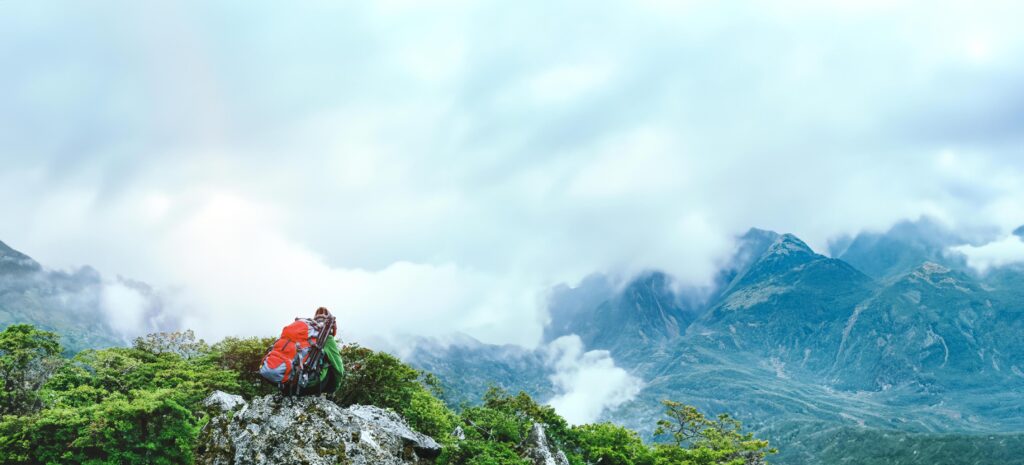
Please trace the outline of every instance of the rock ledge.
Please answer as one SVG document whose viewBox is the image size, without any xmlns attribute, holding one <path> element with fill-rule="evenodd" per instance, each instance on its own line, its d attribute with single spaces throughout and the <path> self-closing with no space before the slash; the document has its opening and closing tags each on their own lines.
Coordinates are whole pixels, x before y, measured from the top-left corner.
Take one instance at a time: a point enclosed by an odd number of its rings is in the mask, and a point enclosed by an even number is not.
<svg viewBox="0 0 1024 465">
<path fill-rule="evenodd" d="M 208 465 L 253 464 L 363 465 L 419 465 L 432 464 L 441 451 L 441 446 L 431 438 L 415 431 L 396 413 L 376 407 L 359 405 L 343 408 L 323 397 L 283 398 L 277 395 L 265 396 L 246 404 L 240 397 L 216 391 L 203 404 L 223 412 L 210 420 L 200 435 L 196 464 Z"/>
</svg>

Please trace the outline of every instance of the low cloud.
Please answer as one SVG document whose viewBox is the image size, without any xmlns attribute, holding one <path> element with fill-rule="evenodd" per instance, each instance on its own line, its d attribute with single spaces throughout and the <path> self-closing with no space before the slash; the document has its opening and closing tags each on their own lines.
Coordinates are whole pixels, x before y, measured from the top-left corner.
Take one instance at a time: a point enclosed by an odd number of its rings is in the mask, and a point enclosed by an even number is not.
<svg viewBox="0 0 1024 465">
<path fill-rule="evenodd" d="M 126 340 L 153 332 L 181 330 L 181 316 L 173 306 L 168 305 L 173 296 L 158 293 L 147 284 L 120 277 L 112 279 L 103 279 L 99 284 L 99 308 L 106 317 L 111 328 Z"/>
<path fill-rule="evenodd" d="M 326 306 L 339 316 L 341 335 L 347 339 L 382 338 L 404 334 L 438 336 L 454 332 L 471 333 L 489 342 L 505 339 L 501 329 L 515 324 L 516 316 L 503 310 L 516 307 L 529 310 L 535 307 L 532 294 L 510 277 L 501 277 L 449 263 L 431 264 L 398 261 L 378 269 L 332 266 L 321 256 L 282 235 L 271 211 L 259 205 L 229 194 L 218 194 L 170 231 L 164 239 L 164 248 L 186 252 L 163 255 L 163 269 L 172 274 L 169 279 L 182 284 L 178 304 L 186 326 L 206 337 L 216 338 L 236 334 L 273 334 L 285 322 L 296 316 L 310 315 L 317 306 Z M 528 346 L 540 336 L 538 332 L 525 331 L 512 341 Z"/>
<path fill-rule="evenodd" d="M 970 245 L 955 246 L 950 249 L 955 253 L 966 255 L 968 265 L 982 273 L 994 268 L 1024 262 L 1024 239 L 1017 234 L 1011 234 L 1001 239 L 978 246 Z"/>
<path fill-rule="evenodd" d="M 344 336 L 467 333 L 486 342 L 538 345 L 543 321 L 543 291 L 559 282 L 575 283 L 594 271 L 623 277 L 644 269 L 663 269 L 687 285 L 706 285 L 732 250 L 732 238 L 752 226 L 795 233 L 819 251 L 838 235 L 885 230 L 900 220 L 930 215 L 954 227 L 984 225 L 1006 230 L 1024 223 L 1024 159 L 1019 153 L 1020 85 L 1024 70 L 1020 4 L 922 3 L 877 6 L 752 1 L 739 16 L 724 2 L 578 3 L 438 2 L 259 4 L 247 8 L 243 19 L 224 24 L 222 6 L 187 0 L 164 4 L 99 1 L 52 10 L 33 2 L 10 2 L 0 24 L 0 85 L 10 97 L 0 108 L 0 238 L 50 267 L 68 269 L 89 264 L 107 276 L 128 276 L 154 285 L 166 308 L 203 337 L 274 334 L 282 323 L 324 304 L 343 317 Z M 106 298 L 109 312 L 140 324 L 131 295 L 115 286 Z M 979 266 L 995 266 L 998 254 L 969 249 Z"/>
<path fill-rule="evenodd" d="M 120 282 L 115 282 L 104 284 L 101 294 L 101 307 L 108 319 L 110 326 L 116 331 L 123 334 L 138 334 L 143 331 L 146 312 L 148 304 L 147 299 L 136 290 L 129 287 Z"/>
<path fill-rule="evenodd" d="M 560 393 L 547 402 L 572 424 L 582 424 L 596 421 L 606 409 L 615 407 L 634 398 L 641 391 L 643 384 L 641 380 L 631 375 L 622 368 L 616 366 L 608 351 L 600 350 L 585 351 L 582 340 L 576 335 L 562 336 L 551 342 L 547 347 L 549 360 L 555 372 L 551 377 L 551 381 Z"/>
</svg>

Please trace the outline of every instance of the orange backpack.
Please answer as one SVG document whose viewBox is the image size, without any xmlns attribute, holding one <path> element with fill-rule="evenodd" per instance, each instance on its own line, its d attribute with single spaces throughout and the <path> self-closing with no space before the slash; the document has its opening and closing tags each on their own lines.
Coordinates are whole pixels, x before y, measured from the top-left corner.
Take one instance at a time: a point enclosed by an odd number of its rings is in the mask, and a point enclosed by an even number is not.
<svg viewBox="0 0 1024 465">
<path fill-rule="evenodd" d="M 283 328 L 280 338 L 273 345 L 265 356 L 259 372 L 267 380 L 280 386 L 286 385 L 302 372 L 309 361 L 310 349 L 315 345 L 321 329 L 313 319 L 296 318 L 294 322 Z"/>
</svg>

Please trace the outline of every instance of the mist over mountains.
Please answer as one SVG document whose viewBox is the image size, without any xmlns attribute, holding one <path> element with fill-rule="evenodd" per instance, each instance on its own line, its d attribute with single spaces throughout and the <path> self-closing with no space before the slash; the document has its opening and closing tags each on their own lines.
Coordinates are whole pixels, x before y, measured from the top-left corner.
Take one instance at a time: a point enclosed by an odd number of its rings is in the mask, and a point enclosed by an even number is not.
<svg viewBox="0 0 1024 465">
<path fill-rule="evenodd" d="M 165 310 L 159 294 L 147 284 L 121 277 L 105 278 L 96 270 L 88 266 L 69 271 L 47 269 L 28 256 L 0 242 L 0 328 L 15 323 L 30 323 L 41 328 L 57 332 L 64 337 L 64 347 L 72 353 L 83 349 L 123 345 L 132 338 L 150 332 L 179 329 L 180 321 Z"/>
<path fill-rule="evenodd" d="M 613 405 L 600 416 L 650 434 L 653 426 L 643 420 L 657 416 L 662 398 L 690 402 L 712 413 L 733 412 L 782 448 L 777 464 L 830 463 L 828 457 L 867 461 L 869 443 L 886 444 L 896 463 L 933 463 L 952 449 L 976 451 L 975 463 L 997 463 L 1024 428 L 1024 347 L 1019 336 L 1024 328 L 1024 269 L 1016 264 L 978 272 L 952 248 L 968 241 L 928 220 L 899 224 L 886 233 L 866 233 L 833 245 L 834 258 L 818 254 L 796 236 L 754 229 L 741 237 L 733 260 L 719 272 L 712 286 L 698 289 L 675 285 L 670 275 L 649 271 L 618 288 L 602 275 L 590 276 L 575 287 L 559 286 L 552 291 L 549 303 L 550 321 L 544 333 L 547 343 L 570 334 L 579 336 L 587 350 L 607 351 L 617 364 L 644 383 L 636 397 Z M 449 383 L 473 383 L 465 378 L 488 378 L 491 364 L 461 365 L 451 373 L 443 360 L 476 360 L 475 353 L 498 350 L 490 345 L 476 349 L 465 346 L 425 349 L 411 356 L 412 362 L 438 373 Z M 543 397 L 552 385 L 534 382 L 519 386 L 511 382 L 504 387 L 526 389 Z M 527 360 L 521 351 L 504 350 L 509 360 Z"/>
<path fill-rule="evenodd" d="M 953 446 L 976 453 L 980 464 L 1020 443 L 1024 424 L 1024 312 L 1024 267 L 1014 263 L 977 270 L 962 247 L 985 247 L 994 240 L 1020 240 L 1021 228 L 1009 239 L 958 234 L 929 219 L 901 223 L 884 233 L 865 233 L 831 242 L 828 256 L 818 253 L 794 235 L 753 228 L 737 239 L 734 254 L 706 286 L 684 285 L 662 271 L 647 271 L 622 283 L 605 274 L 592 274 L 574 286 L 558 285 L 549 290 L 542 344 L 534 348 L 485 344 L 465 335 L 443 340 L 421 337 L 394 349 L 413 365 L 439 375 L 450 404 L 471 402 L 491 384 L 525 391 L 556 406 L 572 421 L 612 420 L 650 435 L 663 398 L 691 403 L 710 413 L 731 412 L 783 450 L 775 462 L 784 464 L 829 463 L 828 457 L 863 457 L 864 443 L 886 443 L 896 454 L 922 452 L 912 463 L 929 463 L 927 457 Z M 0 243 L 0 326 L 22 321 L 63 333 L 68 350 L 118 345 L 144 332 L 179 329 L 181 324 L 164 306 L 160 294 L 147 285 L 121 277 L 109 279 L 90 267 L 69 271 L 49 270 L 26 255 Z"/>
</svg>

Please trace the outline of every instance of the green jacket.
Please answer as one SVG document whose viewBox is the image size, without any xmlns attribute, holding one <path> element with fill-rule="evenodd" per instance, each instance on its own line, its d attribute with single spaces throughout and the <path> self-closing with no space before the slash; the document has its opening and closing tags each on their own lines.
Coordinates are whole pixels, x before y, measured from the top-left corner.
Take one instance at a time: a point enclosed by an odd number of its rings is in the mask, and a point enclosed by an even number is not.
<svg viewBox="0 0 1024 465">
<path fill-rule="evenodd" d="M 334 392 L 339 387 L 344 374 L 344 364 L 335 337 L 331 336 L 325 339 L 323 351 L 327 362 L 323 366 L 320 377 L 320 383 L 329 383 L 324 385 L 323 392 Z M 334 376 L 329 376 L 333 373 Z"/>
</svg>

